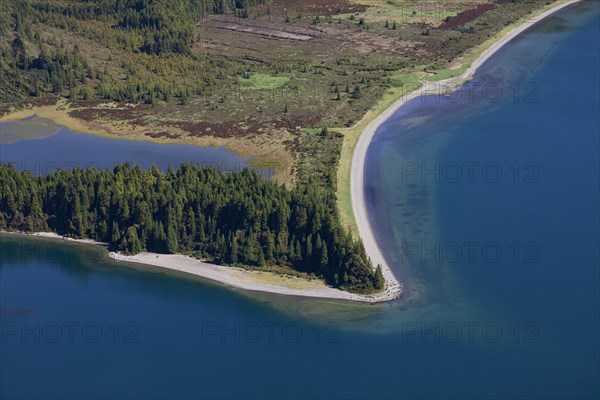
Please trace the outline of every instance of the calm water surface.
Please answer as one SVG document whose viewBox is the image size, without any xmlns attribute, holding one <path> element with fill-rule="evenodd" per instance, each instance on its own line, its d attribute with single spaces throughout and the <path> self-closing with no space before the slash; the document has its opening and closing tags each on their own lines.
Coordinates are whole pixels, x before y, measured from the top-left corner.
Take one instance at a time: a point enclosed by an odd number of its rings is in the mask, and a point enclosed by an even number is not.
<svg viewBox="0 0 600 400">
<path fill-rule="evenodd" d="M 0 160 L 4 163 L 11 163 L 21 170 L 27 170 L 36 175 L 52 172 L 59 168 L 71 168 L 76 166 L 81 168 L 96 167 L 103 168 L 126 162 L 135 163 L 144 168 L 149 168 L 153 164 L 165 172 L 169 165 L 175 168 L 183 162 L 205 165 L 227 171 L 239 171 L 248 165 L 248 160 L 228 151 L 224 148 L 204 147 L 176 144 L 160 144 L 149 142 L 117 139 L 77 133 L 39 117 L 33 116 L 20 121 L 7 122 L 0 124 Z"/>
<path fill-rule="evenodd" d="M 598 296 L 598 203 L 598 83 L 598 2 L 587 2 L 556 14 L 506 46 L 480 70 L 462 98 L 416 100 L 401 110 L 380 129 L 368 154 L 366 180 L 370 213 L 383 250 L 398 275 L 407 283 L 409 295 L 403 302 L 374 306 L 246 294 L 208 283 L 140 271 L 107 261 L 100 251 L 67 244 L 2 236 L 0 271 L 1 322 L 0 393 L 2 397 L 275 398 L 595 398 L 599 397 Z"/>
</svg>

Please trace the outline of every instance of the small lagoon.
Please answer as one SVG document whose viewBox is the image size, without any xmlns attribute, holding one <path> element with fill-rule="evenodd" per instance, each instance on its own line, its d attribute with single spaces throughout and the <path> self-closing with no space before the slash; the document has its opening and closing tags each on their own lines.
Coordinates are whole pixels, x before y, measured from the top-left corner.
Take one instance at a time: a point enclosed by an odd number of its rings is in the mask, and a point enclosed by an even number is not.
<svg viewBox="0 0 600 400">
<path fill-rule="evenodd" d="M 115 164 L 127 162 L 138 165 L 143 168 L 150 168 L 153 164 L 165 172 L 169 165 L 175 168 L 183 163 L 192 163 L 227 171 L 240 171 L 248 166 L 249 159 L 241 157 L 223 148 L 213 147 L 204 147 L 180 144 L 162 144 L 139 140 L 127 140 L 77 133 L 43 118 L 33 116 L 19 121 L 4 122 L 0 124 L 0 159 L 2 163 L 13 163 L 18 170 L 28 170 L 35 175 L 50 173 L 60 168 L 70 168 L 77 167 L 84 168 L 93 167 L 102 168 L 111 167 Z M 268 171 L 258 171 L 265 175 Z"/>
</svg>

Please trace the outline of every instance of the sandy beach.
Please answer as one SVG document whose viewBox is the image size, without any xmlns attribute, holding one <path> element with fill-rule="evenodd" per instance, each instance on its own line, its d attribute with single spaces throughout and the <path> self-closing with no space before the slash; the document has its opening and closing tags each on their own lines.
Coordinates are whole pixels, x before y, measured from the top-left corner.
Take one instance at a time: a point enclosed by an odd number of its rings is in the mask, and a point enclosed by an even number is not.
<svg viewBox="0 0 600 400">
<path fill-rule="evenodd" d="M 290 276 L 286 276 L 269 272 L 253 271 L 235 267 L 223 266 L 207 263 L 189 256 L 174 254 L 141 253 L 134 255 L 127 255 L 115 252 L 108 252 L 108 257 L 117 263 L 126 263 L 153 267 L 167 273 L 173 272 L 191 275 L 223 284 L 228 287 L 250 291 L 255 291 L 294 296 L 343 300 L 370 303 L 376 303 L 392 300 L 397 293 L 389 291 L 370 296 L 356 294 L 330 287 L 320 280 L 311 280 Z M 77 239 L 69 238 L 50 232 L 25 233 L 21 232 L 8 232 L 2 231 L 1 233 L 29 237 L 39 237 L 69 243 L 77 243 L 107 248 L 107 244 L 87 239 Z"/>
<path fill-rule="evenodd" d="M 512 39 L 538 22 L 559 10 L 582 0 L 572 0 L 557 5 L 531 18 L 508 32 L 493 44 L 481 53 L 462 75 L 445 80 L 431 83 L 424 79 L 423 86 L 419 89 L 403 96 L 370 122 L 361 133 L 353 153 L 350 179 L 352 207 L 358 230 L 366 251 L 374 265 L 381 265 L 386 282 L 386 290 L 401 292 L 401 283 L 397 280 L 377 243 L 367 212 L 364 194 L 364 170 L 367 150 L 378 128 L 400 108 L 414 98 L 421 96 L 446 92 L 452 88 L 458 89 L 460 85 L 471 79 L 476 70 L 497 51 Z"/>
</svg>

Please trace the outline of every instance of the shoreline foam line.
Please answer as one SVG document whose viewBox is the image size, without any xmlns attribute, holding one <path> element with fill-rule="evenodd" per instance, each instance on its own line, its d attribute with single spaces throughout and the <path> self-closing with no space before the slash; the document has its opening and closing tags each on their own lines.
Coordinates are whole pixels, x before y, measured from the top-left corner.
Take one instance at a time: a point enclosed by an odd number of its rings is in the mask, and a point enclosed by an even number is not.
<svg viewBox="0 0 600 400">
<path fill-rule="evenodd" d="M 364 172 L 367 150 L 377 130 L 382 124 L 396 113 L 400 108 L 411 100 L 419 96 L 438 93 L 439 89 L 450 83 L 458 89 L 461 85 L 470 80 L 477 69 L 502 47 L 521 33 L 540 21 L 558 11 L 582 0 L 571 0 L 555 6 L 541 13 L 534 16 L 506 33 L 489 47 L 484 50 L 462 75 L 431 83 L 423 79 L 423 87 L 403 96 L 371 121 L 360 134 L 353 153 L 350 176 L 350 189 L 352 208 L 357 228 L 367 254 L 371 259 L 374 266 L 381 265 L 386 284 L 385 291 L 393 298 L 399 297 L 402 292 L 402 285 L 395 276 L 382 253 L 374 234 L 368 215 L 366 207 L 364 188 Z"/>
</svg>

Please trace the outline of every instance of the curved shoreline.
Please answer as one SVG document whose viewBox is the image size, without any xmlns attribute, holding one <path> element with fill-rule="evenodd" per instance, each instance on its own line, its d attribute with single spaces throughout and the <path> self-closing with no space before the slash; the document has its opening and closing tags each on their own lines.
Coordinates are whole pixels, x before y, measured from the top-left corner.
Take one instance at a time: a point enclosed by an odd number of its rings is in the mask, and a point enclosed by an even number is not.
<svg viewBox="0 0 600 400">
<path fill-rule="evenodd" d="M 364 170 L 368 148 L 378 128 L 404 105 L 413 99 L 425 95 L 438 94 L 442 91 L 446 92 L 453 88 L 458 89 L 461 85 L 470 80 L 479 67 L 508 42 L 538 22 L 558 11 L 583 0 L 570 0 L 554 6 L 547 10 L 535 15 L 503 35 L 490 46 L 481 52 L 464 73 L 458 76 L 435 82 L 429 82 L 423 78 L 423 87 L 412 92 L 404 95 L 371 121 L 367 125 L 361 133 L 356 144 L 353 152 L 350 175 L 350 191 L 353 213 L 357 228 L 367 254 L 371 259 L 373 265 L 381 265 L 386 284 L 386 291 L 396 291 L 394 299 L 402 294 L 402 284 L 398 281 L 382 253 L 374 234 L 368 215 L 365 198 L 364 185 Z"/>
<path fill-rule="evenodd" d="M 377 243 L 367 213 L 364 195 L 364 167 L 367 151 L 371 141 L 380 125 L 393 115 L 398 109 L 409 101 L 421 95 L 434 94 L 438 93 L 440 88 L 451 89 L 450 84 L 456 85 L 467 81 L 482 64 L 505 44 L 537 22 L 559 10 L 582 0 L 571 0 L 559 4 L 534 16 L 503 35 L 476 58 L 462 75 L 433 83 L 423 80 L 423 87 L 403 96 L 368 123 L 359 136 L 352 154 L 350 177 L 350 195 L 352 203 L 352 209 L 358 230 L 366 251 L 374 265 L 381 265 L 385 281 L 385 288 L 383 292 L 370 296 L 360 295 L 325 286 L 321 281 L 313 281 L 300 278 L 293 278 L 266 272 L 244 270 L 240 268 L 220 266 L 208 263 L 183 255 L 169 255 L 150 253 L 143 253 L 133 256 L 128 256 L 116 253 L 109 253 L 109 257 L 115 261 L 138 264 L 191 275 L 222 283 L 230 287 L 251 291 L 265 292 L 285 295 L 354 301 L 370 303 L 385 302 L 399 298 L 402 293 L 402 286 L 387 263 Z M 18 233 L 24 236 L 43 237 L 91 245 L 103 245 L 98 242 L 65 238 L 52 233 L 42 233 L 30 234 Z"/>
<path fill-rule="evenodd" d="M 75 239 L 62 236 L 52 232 L 40 232 L 32 233 L 8 231 L 0 231 L 0 235 L 13 235 L 25 238 L 38 238 L 61 242 L 65 244 L 72 243 L 97 247 L 101 247 L 107 251 L 108 258 L 117 263 L 135 264 L 148 270 L 158 269 L 163 272 L 177 274 L 183 274 L 222 284 L 230 288 L 239 289 L 251 292 L 263 292 L 281 295 L 370 303 L 376 303 L 390 300 L 384 292 L 369 296 L 352 293 L 328 286 L 321 280 L 311 280 L 298 277 L 288 276 L 273 273 L 207 263 L 189 256 L 178 254 L 161 254 L 144 252 L 134 255 L 125 255 L 120 253 L 108 251 L 107 244 L 88 239 Z"/>
</svg>

